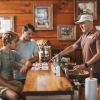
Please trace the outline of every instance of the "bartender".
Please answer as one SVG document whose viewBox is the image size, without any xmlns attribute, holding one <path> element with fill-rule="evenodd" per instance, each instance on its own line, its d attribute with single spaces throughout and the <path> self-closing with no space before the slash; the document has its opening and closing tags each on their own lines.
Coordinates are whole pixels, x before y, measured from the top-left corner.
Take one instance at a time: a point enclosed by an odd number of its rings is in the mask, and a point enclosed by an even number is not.
<svg viewBox="0 0 100 100">
<path fill-rule="evenodd" d="M 92 67 L 93 71 L 93 77 L 97 78 L 99 83 L 100 83 L 100 31 L 97 31 L 94 26 L 93 23 L 93 16 L 88 14 L 84 14 L 83 16 L 82 14 L 79 20 L 75 22 L 76 25 L 77 23 L 80 27 L 83 33 L 77 41 L 72 45 L 66 48 L 57 55 L 52 58 L 51 60 L 54 60 L 58 55 L 60 56 L 64 56 L 62 55 L 68 54 L 74 51 L 78 48 L 80 47 L 82 48 L 83 60 L 83 64 L 79 65 L 76 65 L 74 68 L 75 71 L 79 69 L 83 69 Z"/>
</svg>

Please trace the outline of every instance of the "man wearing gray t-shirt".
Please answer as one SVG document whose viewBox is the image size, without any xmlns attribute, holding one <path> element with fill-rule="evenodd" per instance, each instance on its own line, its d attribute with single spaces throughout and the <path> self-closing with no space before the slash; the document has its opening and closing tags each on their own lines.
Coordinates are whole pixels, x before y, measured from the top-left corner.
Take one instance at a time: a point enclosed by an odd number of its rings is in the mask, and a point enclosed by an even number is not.
<svg viewBox="0 0 100 100">
<path fill-rule="evenodd" d="M 35 27 L 34 29 L 33 25 L 29 24 L 27 24 L 23 26 L 22 31 L 22 35 L 18 44 L 18 46 L 16 50 L 21 57 L 23 58 L 31 61 L 31 63 L 33 63 L 39 60 L 37 59 L 39 58 L 38 55 L 38 48 L 37 44 L 35 40 L 32 40 L 32 36 L 34 32 L 35 34 Z M 18 80 L 22 79 L 21 80 L 25 79 L 25 76 L 16 71 L 15 74 L 15 78 L 20 79 Z"/>
</svg>

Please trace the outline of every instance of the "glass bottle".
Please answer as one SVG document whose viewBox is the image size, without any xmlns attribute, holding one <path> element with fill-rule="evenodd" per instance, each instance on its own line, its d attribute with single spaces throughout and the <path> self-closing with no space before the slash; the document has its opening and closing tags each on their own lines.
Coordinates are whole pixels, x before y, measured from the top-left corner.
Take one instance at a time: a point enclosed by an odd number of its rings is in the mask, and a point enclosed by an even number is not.
<svg viewBox="0 0 100 100">
<path fill-rule="evenodd" d="M 61 71 L 60 68 L 61 70 L 60 61 L 60 56 L 58 54 L 58 56 L 55 63 L 56 69 L 56 76 L 60 76 L 61 75 Z"/>
</svg>

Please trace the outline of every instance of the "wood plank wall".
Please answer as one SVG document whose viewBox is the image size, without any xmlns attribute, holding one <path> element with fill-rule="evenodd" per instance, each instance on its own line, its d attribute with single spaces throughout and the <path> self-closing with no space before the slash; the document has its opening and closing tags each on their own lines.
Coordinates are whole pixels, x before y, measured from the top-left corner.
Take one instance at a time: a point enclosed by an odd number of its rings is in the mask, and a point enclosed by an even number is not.
<svg viewBox="0 0 100 100">
<path fill-rule="evenodd" d="M 22 26 L 28 23 L 30 23 L 34 25 L 34 5 L 37 4 L 45 4 L 45 5 L 49 4 L 53 4 L 53 24 L 54 22 L 53 27 L 54 27 L 53 30 L 49 31 L 37 31 L 36 34 L 33 35 L 33 38 L 38 39 L 42 39 L 42 38 L 46 39 L 50 41 L 52 47 L 55 48 L 61 49 L 61 50 L 70 45 L 74 43 L 76 41 L 61 41 L 57 40 L 57 25 L 62 24 L 63 26 L 63 24 L 67 25 L 70 24 L 74 24 L 74 0 L 0 0 L 0 15 L 13 15 L 15 18 L 14 22 L 15 24 L 15 31 L 19 33 L 18 34 L 20 37 L 21 33 Z M 98 6 L 98 20 L 96 21 L 95 22 L 96 25 L 100 25 L 100 11 L 99 9 L 100 7 Z M 79 38 L 82 33 L 81 32 L 78 26 L 77 27 L 77 31 L 76 36 L 77 34 L 77 39 Z M 98 0 L 98 5 L 100 4 L 100 1 Z M 1 46 L 1 41 L 0 44 Z"/>
</svg>

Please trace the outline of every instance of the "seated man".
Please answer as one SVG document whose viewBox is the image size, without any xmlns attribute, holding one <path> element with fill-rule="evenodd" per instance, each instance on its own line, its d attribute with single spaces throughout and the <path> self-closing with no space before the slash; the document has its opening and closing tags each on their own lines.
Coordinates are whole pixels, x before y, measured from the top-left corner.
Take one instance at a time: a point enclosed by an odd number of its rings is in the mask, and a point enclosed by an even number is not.
<svg viewBox="0 0 100 100">
<path fill-rule="evenodd" d="M 3 42 L 3 46 L 0 50 L 0 96 L 2 96 L 8 98 L 10 100 L 19 100 L 19 95 L 17 94 L 20 94 L 22 90 L 22 84 L 18 81 L 13 79 L 13 69 L 15 68 L 21 72 L 21 73 L 25 73 L 28 69 L 32 65 L 30 61 L 23 59 L 18 55 L 16 51 L 13 51 L 16 49 L 19 38 L 17 34 L 15 32 L 9 31 L 7 32 L 4 34 L 3 34 L 2 38 Z M 19 62 L 24 64 L 24 66 L 20 69 L 21 68 L 17 68 L 17 63 L 15 62 Z"/>
<path fill-rule="evenodd" d="M 28 60 L 30 60 L 31 63 L 33 63 L 39 60 L 37 59 L 39 58 L 38 55 L 38 47 L 36 41 L 32 39 L 33 32 L 34 34 L 35 32 L 35 27 L 34 29 L 33 25 L 29 24 L 27 24 L 23 26 L 22 31 L 22 35 L 20 39 L 17 47 L 16 50 L 20 56 Z M 17 70 L 15 73 L 15 78 L 20 80 L 23 81 L 24 81 L 25 77 L 25 75 L 21 75 Z M 24 65 L 19 65 L 22 66 Z"/>
</svg>

